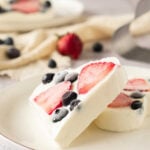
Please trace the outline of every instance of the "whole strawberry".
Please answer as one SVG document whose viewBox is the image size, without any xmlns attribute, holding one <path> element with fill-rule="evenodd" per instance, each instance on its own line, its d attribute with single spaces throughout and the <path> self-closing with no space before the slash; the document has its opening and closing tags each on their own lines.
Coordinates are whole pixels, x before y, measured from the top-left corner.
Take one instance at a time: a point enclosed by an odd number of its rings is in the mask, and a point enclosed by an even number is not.
<svg viewBox="0 0 150 150">
<path fill-rule="evenodd" d="M 63 55 L 65 55 L 69 56 L 74 59 L 77 59 L 80 55 L 82 51 L 83 45 L 82 41 L 80 39 L 76 34 L 73 33 L 69 33 L 65 35 L 60 38 L 57 44 L 58 51 Z"/>
</svg>

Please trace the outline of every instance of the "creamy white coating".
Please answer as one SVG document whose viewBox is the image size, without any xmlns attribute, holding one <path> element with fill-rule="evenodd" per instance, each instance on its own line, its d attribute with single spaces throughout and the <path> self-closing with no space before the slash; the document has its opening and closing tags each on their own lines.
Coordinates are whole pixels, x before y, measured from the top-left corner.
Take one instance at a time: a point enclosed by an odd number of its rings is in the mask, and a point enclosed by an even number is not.
<svg viewBox="0 0 150 150">
<path fill-rule="evenodd" d="M 134 102 L 134 100 L 138 100 L 142 101 L 143 105 L 142 108 L 141 108 L 134 110 L 129 106 L 117 108 L 106 107 L 108 108 L 101 114 L 99 116 L 95 121 L 95 122 L 97 126 L 98 127 L 105 130 L 117 132 L 121 132 L 130 131 L 139 128 L 143 123 L 145 117 L 147 113 L 147 99 L 145 95 L 143 98 L 139 99 L 133 99 Z M 129 92 L 128 93 L 129 95 Z"/>
<path fill-rule="evenodd" d="M 109 103 L 111 103 L 114 98 L 120 93 L 124 86 L 127 80 L 126 75 L 126 74 L 123 67 L 119 64 L 119 61 L 115 58 L 107 58 L 100 61 L 105 62 L 105 61 L 109 62 L 113 62 L 117 64 L 109 74 L 86 94 L 82 95 L 77 96 L 79 97 L 77 98 L 81 100 L 81 102 L 78 107 L 77 107 L 72 111 L 62 120 L 56 123 L 52 123 L 51 118 L 48 114 L 47 114 L 34 102 L 34 98 L 41 92 L 45 90 L 53 85 L 53 81 L 51 84 L 44 85 L 42 84 L 36 88 L 32 95 L 31 94 L 30 100 L 31 102 L 38 111 L 49 131 L 53 136 L 57 143 L 58 143 L 63 147 L 65 147 L 71 144 L 73 140 L 75 140 L 98 116 L 101 112 L 102 113 Z M 74 70 L 72 70 L 79 73 L 80 71 L 85 65 L 84 65 Z M 111 85 L 116 85 L 114 89 L 114 86 Z M 89 64 L 92 63 L 91 61 Z M 76 88 L 76 86 L 73 87 Z"/>
</svg>

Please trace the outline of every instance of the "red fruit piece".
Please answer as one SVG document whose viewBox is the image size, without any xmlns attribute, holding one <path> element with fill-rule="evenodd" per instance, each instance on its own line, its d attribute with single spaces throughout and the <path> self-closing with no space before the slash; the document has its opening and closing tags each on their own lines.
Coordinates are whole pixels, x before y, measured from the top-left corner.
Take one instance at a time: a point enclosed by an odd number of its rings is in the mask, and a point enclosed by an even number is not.
<svg viewBox="0 0 150 150">
<path fill-rule="evenodd" d="M 128 80 L 128 81 L 124 89 L 124 90 L 129 91 L 133 91 L 137 90 L 143 92 L 150 91 L 150 86 L 148 82 L 144 79 L 140 78 L 134 78 L 136 79 L 132 79 Z"/>
<path fill-rule="evenodd" d="M 123 93 L 120 93 L 111 104 L 108 105 L 108 107 L 116 108 L 130 106 L 132 102 L 132 99 L 127 95 Z"/>
<path fill-rule="evenodd" d="M 59 52 L 63 55 L 65 55 L 69 56 L 74 59 L 77 59 L 80 55 L 82 51 L 83 45 L 82 41 L 80 39 L 76 34 L 72 33 L 69 33 L 60 38 L 57 44 L 57 48 Z"/>
<path fill-rule="evenodd" d="M 39 0 L 21 0 L 17 1 L 17 2 L 12 4 L 11 6 L 12 10 L 19 11 L 23 13 L 31 13 L 38 12 L 40 9 L 40 5 Z"/>
<path fill-rule="evenodd" d="M 80 94 L 84 94 L 86 93 L 92 88 L 105 77 L 110 73 L 113 68 L 114 68 L 115 64 L 111 62 L 98 62 L 96 63 L 92 63 L 84 67 L 81 71 L 79 75 L 78 83 L 77 87 Z"/>
<path fill-rule="evenodd" d="M 45 91 L 43 92 L 34 99 L 35 102 L 45 110 L 45 112 L 49 113 L 47 114 L 52 114 L 53 111 L 57 108 L 62 106 L 62 97 L 67 91 L 71 89 L 71 82 L 67 81 L 66 82 L 62 82 L 51 87 Z"/>
</svg>

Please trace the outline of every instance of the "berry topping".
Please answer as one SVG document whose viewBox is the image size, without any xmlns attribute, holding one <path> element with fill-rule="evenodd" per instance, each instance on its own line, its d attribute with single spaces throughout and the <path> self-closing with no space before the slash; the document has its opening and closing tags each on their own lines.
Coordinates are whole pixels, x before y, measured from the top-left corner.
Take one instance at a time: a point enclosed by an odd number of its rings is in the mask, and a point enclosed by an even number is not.
<svg viewBox="0 0 150 150">
<path fill-rule="evenodd" d="M 0 6 L 0 13 L 5 13 L 7 11 L 5 9 Z"/>
<path fill-rule="evenodd" d="M 55 83 L 58 83 L 64 81 L 65 77 L 68 73 L 67 71 L 62 71 L 64 72 L 60 72 L 55 75 L 54 79 Z"/>
<path fill-rule="evenodd" d="M 62 97 L 62 102 L 64 106 L 66 106 L 70 104 L 72 100 L 76 99 L 77 97 L 77 93 L 76 93 L 72 91 L 67 91 Z"/>
<path fill-rule="evenodd" d="M 139 91 L 143 92 L 144 90 L 144 92 L 149 91 L 150 91 L 150 86 L 146 80 L 140 78 L 136 78 L 134 79 L 128 80 L 128 81 L 124 89 L 124 90 L 129 91 Z"/>
<path fill-rule="evenodd" d="M 6 52 L 6 56 L 11 59 L 16 58 L 20 56 L 20 51 L 17 49 L 13 47 L 13 48 L 8 49 Z"/>
<path fill-rule="evenodd" d="M 52 6 L 51 2 L 48 0 L 47 0 L 43 3 L 43 7 L 46 9 Z"/>
<path fill-rule="evenodd" d="M 13 38 L 9 37 L 5 39 L 4 44 L 9 45 L 13 45 L 14 43 L 14 42 Z"/>
<path fill-rule="evenodd" d="M 111 104 L 108 105 L 108 107 L 116 108 L 130 106 L 132 102 L 132 99 L 127 95 L 123 93 L 120 93 Z"/>
<path fill-rule="evenodd" d="M 131 109 L 135 110 L 141 108 L 142 108 L 142 102 L 137 100 L 135 102 L 134 100 L 131 104 Z"/>
<path fill-rule="evenodd" d="M 76 81 L 78 77 L 78 73 L 70 73 L 65 76 L 65 81 L 70 81 L 72 83 Z"/>
<path fill-rule="evenodd" d="M 139 91 L 137 91 L 133 92 L 130 96 L 132 98 L 137 99 L 145 97 L 144 96 L 144 94 Z"/>
<path fill-rule="evenodd" d="M 57 64 L 55 60 L 54 59 L 50 59 L 48 63 L 48 67 L 52 68 L 56 68 L 57 66 Z"/>
<path fill-rule="evenodd" d="M 4 44 L 4 41 L 0 39 L 0 45 Z"/>
<path fill-rule="evenodd" d="M 60 121 L 65 117 L 66 117 L 69 112 L 67 109 L 63 108 L 58 108 L 60 109 L 56 109 L 53 115 L 52 122 L 56 123 L 56 122 Z"/>
<path fill-rule="evenodd" d="M 84 94 L 88 92 L 90 90 L 99 82 L 109 74 L 113 68 L 114 68 L 115 64 L 111 62 L 95 62 L 97 63 L 92 63 L 84 67 L 81 71 L 78 78 L 78 83 L 77 87 L 80 94 Z"/>
<path fill-rule="evenodd" d="M 94 52 L 102 52 L 103 49 L 103 45 L 100 43 L 95 43 L 92 48 Z"/>
<path fill-rule="evenodd" d="M 16 2 L 18 0 L 7 0 L 8 2 L 8 3 L 12 4 Z"/>
<path fill-rule="evenodd" d="M 71 111 L 74 110 L 75 107 L 79 105 L 78 104 L 82 101 L 75 99 L 77 100 L 73 100 L 70 104 L 70 109 Z"/>
<path fill-rule="evenodd" d="M 72 33 L 69 33 L 65 35 L 60 38 L 57 45 L 58 50 L 62 55 L 66 55 L 69 56 L 74 59 L 78 59 L 78 58 L 80 55 L 82 51 L 83 45 L 82 41 L 80 39 L 76 34 Z"/>
<path fill-rule="evenodd" d="M 17 1 L 16 3 L 14 3 L 11 5 L 12 9 L 12 10 L 19 11 L 23 13 L 31 13 L 38 12 L 40 9 L 40 4 L 39 0 L 21 0 Z"/>
<path fill-rule="evenodd" d="M 41 106 L 46 113 L 50 114 L 59 107 L 63 106 L 62 105 L 62 97 L 64 94 L 65 93 L 69 90 L 71 89 L 71 83 L 69 81 L 65 81 L 67 82 L 64 82 L 57 84 L 52 87 L 51 87 L 37 96 L 34 100 L 39 106 Z"/>
<path fill-rule="evenodd" d="M 49 83 L 53 80 L 54 74 L 55 73 L 48 73 L 43 76 L 42 81 L 44 84 Z"/>
</svg>

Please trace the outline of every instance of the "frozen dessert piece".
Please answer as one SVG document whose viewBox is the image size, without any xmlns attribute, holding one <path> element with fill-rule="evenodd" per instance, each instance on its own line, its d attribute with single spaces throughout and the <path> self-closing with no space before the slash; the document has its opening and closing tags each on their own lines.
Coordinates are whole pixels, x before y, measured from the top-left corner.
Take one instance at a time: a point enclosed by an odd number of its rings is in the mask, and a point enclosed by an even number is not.
<svg viewBox="0 0 150 150">
<path fill-rule="evenodd" d="M 150 81 L 148 79 L 140 78 L 135 78 L 128 80 L 128 81 L 124 89 L 125 92 L 127 93 L 131 91 L 140 91 L 147 99 L 147 114 L 149 117 L 150 113 Z"/>
<path fill-rule="evenodd" d="M 133 79 L 129 79 L 124 89 L 112 103 L 108 105 L 107 109 L 97 118 L 95 122 L 98 127 L 105 130 L 119 132 L 128 131 L 139 128 L 142 124 L 146 115 L 149 113 L 148 109 L 150 108 L 148 98 L 149 92 L 148 92 L 150 88 L 149 87 L 148 82 L 144 79 L 140 78 L 137 78 Z"/>
<path fill-rule="evenodd" d="M 84 65 L 76 69 L 72 70 L 67 70 L 60 72 L 56 74 L 48 74 L 49 81 L 48 79 L 37 87 L 34 91 L 30 98 L 30 101 L 37 111 L 38 116 L 40 116 L 46 126 L 48 131 L 55 141 L 63 147 L 65 147 L 71 144 L 98 116 L 98 115 L 104 111 L 104 110 L 121 91 L 125 85 L 126 81 L 126 74 L 123 67 L 119 63 L 118 59 L 113 57 L 114 58 L 106 58 L 99 61 L 94 61 Z"/>
</svg>

